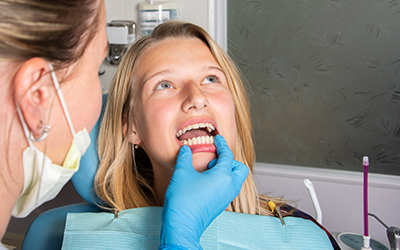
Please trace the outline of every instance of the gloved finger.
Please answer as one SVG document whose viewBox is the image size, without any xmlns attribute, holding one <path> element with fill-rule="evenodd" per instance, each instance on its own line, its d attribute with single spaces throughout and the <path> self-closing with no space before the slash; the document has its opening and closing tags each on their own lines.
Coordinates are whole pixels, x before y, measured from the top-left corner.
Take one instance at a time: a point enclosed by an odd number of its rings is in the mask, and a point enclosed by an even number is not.
<svg viewBox="0 0 400 250">
<path fill-rule="evenodd" d="M 179 169 L 180 168 L 184 168 L 189 165 L 190 167 L 191 165 L 193 169 L 192 162 L 192 153 L 190 149 L 187 145 L 183 145 L 180 149 L 175 166 L 175 170 Z"/>
<path fill-rule="evenodd" d="M 217 163 L 217 159 L 214 159 L 211 161 L 210 162 L 208 165 L 208 169 L 209 169 L 213 168 L 216 164 Z"/>
<path fill-rule="evenodd" d="M 238 161 L 234 160 L 233 161 L 233 166 L 232 171 L 235 181 L 235 183 L 242 185 L 243 183 L 246 179 L 249 173 L 249 168 L 244 164 Z"/>
<path fill-rule="evenodd" d="M 219 164 L 225 166 L 226 166 L 231 168 L 232 166 L 233 154 L 224 138 L 220 135 L 216 135 L 214 139 L 214 143 L 216 147 L 218 157 L 216 165 L 218 165 L 219 162 L 223 162 L 225 164 Z"/>
</svg>

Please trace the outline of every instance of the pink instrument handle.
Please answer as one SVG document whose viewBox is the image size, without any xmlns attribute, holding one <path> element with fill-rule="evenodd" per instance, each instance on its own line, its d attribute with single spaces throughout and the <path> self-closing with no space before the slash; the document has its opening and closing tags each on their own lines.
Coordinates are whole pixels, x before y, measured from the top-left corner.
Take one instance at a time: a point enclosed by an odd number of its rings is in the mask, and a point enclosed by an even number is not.
<svg viewBox="0 0 400 250">
<path fill-rule="evenodd" d="M 368 156 L 364 156 L 363 159 L 363 196 L 364 218 L 364 234 L 365 236 L 369 236 L 369 235 L 368 228 L 369 230 L 368 223 L 368 171 L 369 161 Z"/>
</svg>

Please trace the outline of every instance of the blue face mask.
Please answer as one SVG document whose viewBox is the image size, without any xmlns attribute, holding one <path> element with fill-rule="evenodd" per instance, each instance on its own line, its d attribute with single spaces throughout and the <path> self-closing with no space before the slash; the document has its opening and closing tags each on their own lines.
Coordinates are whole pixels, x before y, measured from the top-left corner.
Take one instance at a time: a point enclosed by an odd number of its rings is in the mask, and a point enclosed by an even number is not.
<svg viewBox="0 0 400 250">
<path fill-rule="evenodd" d="M 54 198 L 79 168 L 80 159 L 90 144 L 90 137 L 88 132 L 85 128 L 77 133 L 75 133 L 59 84 L 52 66 L 49 62 L 53 83 L 57 91 L 58 96 L 73 137 L 74 137 L 69 150 L 62 166 L 52 163 L 51 159 L 33 145 L 33 140 L 19 106 L 16 102 L 18 116 L 23 127 L 25 135 L 30 146 L 24 150 L 22 157 L 24 172 L 24 186 L 11 214 L 15 217 L 25 217 L 30 214 L 33 210 L 45 202 Z"/>
</svg>

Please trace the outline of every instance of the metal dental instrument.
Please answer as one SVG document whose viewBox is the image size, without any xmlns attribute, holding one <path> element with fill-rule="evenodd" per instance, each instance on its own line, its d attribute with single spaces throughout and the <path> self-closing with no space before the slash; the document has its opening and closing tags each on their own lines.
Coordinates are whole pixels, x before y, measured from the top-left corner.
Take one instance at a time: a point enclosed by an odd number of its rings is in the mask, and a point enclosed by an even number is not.
<svg viewBox="0 0 400 250">
<path fill-rule="evenodd" d="M 273 201 L 269 201 L 268 204 L 271 210 L 281 221 L 283 226 L 285 226 L 285 221 L 284 223 L 283 217 L 279 206 L 278 208 Z"/>
<path fill-rule="evenodd" d="M 400 250 L 400 229 L 396 227 L 389 227 L 379 218 L 375 214 L 369 213 L 368 214 L 368 215 L 373 217 L 379 221 L 387 230 L 387 235 L 390 245 L 390 249 L 393 250 Z"/>
</svg>

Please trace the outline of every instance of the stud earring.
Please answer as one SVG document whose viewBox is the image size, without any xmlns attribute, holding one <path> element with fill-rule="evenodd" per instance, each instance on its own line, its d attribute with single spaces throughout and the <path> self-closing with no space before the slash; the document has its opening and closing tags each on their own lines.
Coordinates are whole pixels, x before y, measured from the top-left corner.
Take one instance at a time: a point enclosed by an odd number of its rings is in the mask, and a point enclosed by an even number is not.
<svg viewBox="0 0 400 250">
<path fill-rule="evenodd" d="M 140 145 L 139 147 L 139 144 L 135 144 L 134 147 L 135 149 L 139 149 Z"/>
</svg>

